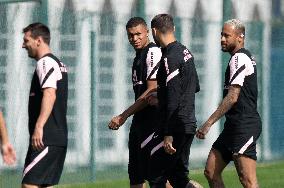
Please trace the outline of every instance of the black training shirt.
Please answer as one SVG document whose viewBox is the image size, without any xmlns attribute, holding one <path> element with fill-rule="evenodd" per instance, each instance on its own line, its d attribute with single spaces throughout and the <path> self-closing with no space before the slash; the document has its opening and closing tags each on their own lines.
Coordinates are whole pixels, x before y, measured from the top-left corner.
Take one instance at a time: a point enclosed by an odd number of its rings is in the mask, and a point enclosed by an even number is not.
<svg viewBox="0 0 284 188">
<path fill-rule="evenodd" d="M 198 77 L 195 66 L 193 57 L 190 51 L 184 46 L 176 41 L 171 43 L 166 47 L 162 49 L 162 57 L 160 67 L 157 74 L 158 90 L 158 94 L 159 106 L 161 114 L 161 126 L 164 127 L 164 131 L 165 135 L 171 135 L 174 133 L 195 133 L 196 126 L 195 107 L 195 93 L 200 90 Z"/>
<path fill-rule="evenodd" d="M 161 52 L 160 48 L 159 48 L 153 43 L 149 43 L 145 48 L 136 51 L 136 56 L 133 63 L 132 70 L 132 76 L 133 88 L 135 95 L 135 100 L 137 100 L 147 89 L 147 81 L 150 80 L 156 80 L 156 76 L 158 68 L 162 53 Z M 133 123 L 141 123 L 145 124 L 142 126 L 153 126 L 152 123 L 156 123 L 157 122 L 153 122 L 158 119 L 158 111 L 156 107 L 148 105 L 143 109 L 138 112 L 135 113 L 133 119 Z"/>
<path fill-rule="evenodd" d="M 260 128 L 261 124 L 260 116 L 257 111 L 257 99 L 258 95 L 257 78 L 257 72 L 256 63 L 254 58 L 248 50 L 242 48 L 232 55 L 227 67 L 225 75 L 225 80 L 223 94 L 224 98 L 228 93 L 229 86 L 233 85 L 237 85 L 241 86 L 241 90 L 238 99 L 237 103 L 225 114 L 226 118 L 226 123 L 225 130 L 244 131 L 248 128 L 255 127 Z"/>
<path fill-rule="evenodd" d="M 56 88 L 56 99 L 51 113 L 43 129 L 43 143 L 46 145 L 67 146 L 67 123 L 66 119 L 67 105 L 68 81 L 67 74 L 67 69 L 65 65 L 58 60 L 53 54 L 48 54 L 37 61 L 36 69 L 33 76 L 31 85 L 28 110 L 29 114 L 29 126 L 30 140 L 34 131 L 36 122 L 38 118 L 40 113 L 41 105 L 43 94 L 42 90 L 45 88 Z"/>
</svg>

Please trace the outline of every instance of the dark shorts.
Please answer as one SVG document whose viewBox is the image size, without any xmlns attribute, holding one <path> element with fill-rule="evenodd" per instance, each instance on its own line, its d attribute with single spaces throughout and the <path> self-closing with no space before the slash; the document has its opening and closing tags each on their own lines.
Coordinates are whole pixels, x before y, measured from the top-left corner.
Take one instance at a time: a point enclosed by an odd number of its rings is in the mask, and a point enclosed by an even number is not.
<svg viewBox="0 0 284 188">
<path fill-rule="evenodd" d="M 29 147 L 25 161 L 22 184 L 27 184 L 45 186 L 50 186 L 58 184 L 60 178 L 62 173 L 63 168 L 66 155 L 67 149 L 66 147 L 52 146 L 46 146 L 43 150 L 39 151 L 34 150 L 30 145 Z"/>
<path fill-rule="evenodd" d="M 220 152 L 223 159 L 226 163 L 228 163 L 233 160 L 233 155 L 237 155 L 239 154 L 244 155 L 254 160 L 257 160 L 256 151 L 256 142 L 260 135 L 261 131 L 260 129 L 256 129 L 250 128 L 252 129 L 248 129 L 245 131 L 237 133 L 222 131 L 222 132 L 214 143 L 212 147 Z"/>
<path fill-rule="evenodd" d="M 151 155 L 148 172 L 148 179 L 151 187 L 163 187 L 168 179 L 172 187 L 182 188 L 186 187 L 189 181 L 188 174 L 189 176 L 189 162 L 190 148 L 195 134 L 177 134 L 173 136 L 173 146 L 177 151 L 174 155 L 167 154 L 162 146 L 163 140 L 163 136 L 160 137 L 160 141 L 158 138 L 152 142 L 156 142 L 156 146 L 152 147 L 153 148 L 150 153 Z"/>
<path fill-rule="evenodd" d="M 130 183 L 131 185 L 135 185 L 143 183 L 147 180 L 147 173 L 149 162 L 152 143 L 155 132 L 155 130 L 153 129 L 140 129 L 133 127 L 130 129 L 129 136 L 129 144 L 128 142 L 129 150 L 129 156 L 128 171 Z"/>
</svg>

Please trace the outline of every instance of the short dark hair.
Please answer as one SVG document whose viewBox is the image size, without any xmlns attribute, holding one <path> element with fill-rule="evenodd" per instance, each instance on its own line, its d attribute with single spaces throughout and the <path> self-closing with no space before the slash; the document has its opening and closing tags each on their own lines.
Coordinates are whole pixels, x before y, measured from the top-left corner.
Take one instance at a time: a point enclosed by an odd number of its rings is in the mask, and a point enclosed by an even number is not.
<svg viewBox="0 0 284 188">
<path fill-rule="evenodd" d="M 23 29 L 23 33 L 25 33 L 30 31 L 31 33 L 32 38 L 36 38 L 40 36 L 42 37 L 44 42 L 49 45 L 50 41 L 50 32 L 49 28 L 45 25 L 41 23 L 37 22 L 35 23 L 33 23 L 29 25 Z"/>
<path fill-rule="evenodd" d="M 174 24 L 173 17 L 171 15 L 167 14 L 159 14 L 157 15 L 152 19 L 151 24 L 151 28 L 155 28 L 162 32 L 162 33 L 173 32 L 174 30 Z"/>
<path fill-rule="evenodd" d="M 130 18 L 126 25 L 126 29 L 138 26 L 138 25 L 142 25 L 146 27 L 147 27 L 146 21 L 142 18 L 140 17 L 134 17 Z"/>
</svg>

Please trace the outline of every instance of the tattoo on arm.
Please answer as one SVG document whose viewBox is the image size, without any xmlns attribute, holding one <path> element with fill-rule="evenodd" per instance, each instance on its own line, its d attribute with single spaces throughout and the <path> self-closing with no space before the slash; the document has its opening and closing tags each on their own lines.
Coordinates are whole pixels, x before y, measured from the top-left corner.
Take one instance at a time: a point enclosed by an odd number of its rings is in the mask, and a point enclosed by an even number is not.
<svg viewBox="0 0 284 188">
<path fill-rule="evenodd" d="M 207 121 L 210 125 L 212 125 L 217 121 L 227 112 L 228 112 L 237 101 L 240 93 L 241 87 L 237 85 L 232 85 L 234 86 L 230 86 L 228 93 L 221 103 L 217 109 L 210 117 Z"/>
</svg>

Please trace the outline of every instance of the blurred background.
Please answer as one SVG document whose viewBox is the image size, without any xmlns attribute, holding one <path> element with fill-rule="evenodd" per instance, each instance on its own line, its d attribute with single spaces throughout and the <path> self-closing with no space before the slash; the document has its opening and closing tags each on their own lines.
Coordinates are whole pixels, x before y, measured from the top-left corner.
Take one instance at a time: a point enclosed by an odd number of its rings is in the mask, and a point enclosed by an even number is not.
<svg viewBox="0 0 284 188">
<path fill-rule="evenodd" d="M 33 22 L 41 22 L 48 25 L 51 31 L 51 46 L 53 53 L 57 56 L 68 66 L 69 76 L 68 120 L 69 140 L 67 157 L 61 182 L 70 183 L 86 182 L 107 179 L 127 178 L 128 148 L 128 133 L 131 119 L 117 131 L 110 131 L 107 126 L 112 116 L 117 115 L 134 102 L 131 77 L 131 68 L 135 52 L 128 42 L 125 27 L 126 22 L 133 16 L 140 16 L 146 19 L 149 26 L 154 15 L 161 13 L 169 13 L 174 16 L 177 40 L 187 46 L 193 54 L 200 80 L 201 90 L 197 95 L 196 106 L 198 125 L 202 124 L 218 105 L 222 98 L 223 76 L 230 56 L 221 52 L 220 47 L 220 34 L 223 21 L 233 18 L 238 18 L 246 24 L 246 46 L 256 58 L 258 70 L 259 94 L 259 110 L 263 123 L 263 131 L 257 147 L 259 161 L 275 161 L 284 159 L 284 140 L 283 136 L 284 128 L 283 124 L 284 118 L 284 58 L 284 0 L 159 0 L 0 0 L 0 105 L 4 113 L 9 133 L 9 137 L 17 152 L 17 162 L 15 166 L 10 167 L 0 164 L 0 187 L 18 187 L 21 181 L 21 174 L 28 145 L 28 116 L 27 112 L 28 100 L 31 78 L 35 68 L 35 61 L 28 58 L 25 50 L 21 48 L 23 39 L 22 28 Z M 212 144 L 222 129 L 222 119 L 214 127 L 204 141 L 195 140 L 192 146 L 190 158 L 191 169 L 202 168 Z"/>
</svg>

